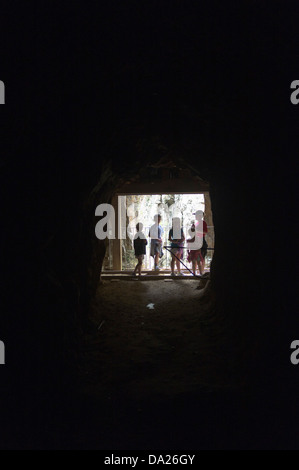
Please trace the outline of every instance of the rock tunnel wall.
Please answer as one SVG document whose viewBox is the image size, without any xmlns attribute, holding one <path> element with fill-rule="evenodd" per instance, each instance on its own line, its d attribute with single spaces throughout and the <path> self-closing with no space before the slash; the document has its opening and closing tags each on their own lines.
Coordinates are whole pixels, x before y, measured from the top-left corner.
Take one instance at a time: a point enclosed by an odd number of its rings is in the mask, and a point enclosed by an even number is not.
<svg viewBox="0 0 299 470">
<path fill-rule="evenodd" d="M 252 366 L 254 379 L 264 384 L 270 376 L 274 387 L 289 374 L 289 343 L 297 336 L 296 283 L 297 264 L 292 260 L 297 251 L 297 175 L 293 164 L 298 158 L 298 110 L 295 105 L 290 110 L 289 85 L 298 73 L 293 65 L 298 47 L 288 35 L 297 28 L 296 21 L 284 29 L 281 21 L 268 23 L 268 7 L 258 22 L 255 10 L 249 8 L 242 29 L 238 17 L 230 31 L 226 22 L 226 3 L 219 14 L 188 16 L 157 25 L 159 40 L 146 42 L 144 38 L 152 38 L 152 24 L 144 31 L 142 18 L 136 21 L 138 32 L 128 36 L 120 13 L 114 29 L 103 15 L 82 15 L 79 10 L 60 18 L 61 8 L 56 12 L 49 11 L 37 21 L 33 15 L 27 24 L 22 18 L 14 20 L 18 41 L 12 38 L 9 53 L 1 59 L 7 67 L 7 103 L 4 122 L 0 129 L 3 148 L 1 164 L 2 236 L 2 307 L 1 330 L 11 366 L 7 371 L 12 390 L 23 390 L 22 402 L 34 403 L 36 426 L 39 430 L 39 404 L 52 396 L 64 377 L 62 366 L 67 338 L 77 333 L 75 325 L 84 323 L 88 315 L 89 302 L 97 286 L 104 247 L 94 236 L 96 204 L 110 201 L 122 178 L 166 152 L 184 159 L 209 181 L 215 234 L 215 252 L 211 270 L 212 282 L 219 307 L 227 314 L 234 336 L 246 330 L 241 338 L 250 349 L 257 343 L 256 356 Z M 29 421 L 22 406 L 18 404 L 17 411 Z M 32 52 L 32 60 L 28 60 L 28 51 Z M 71 34 L 65 33 L 67 23 Z"/>
<path fill-rule="evenodd" d="M 290 188 L 294 187 L 295 176 L 287 165 L 282 163 L 285 158 L 285 148 L 276 141 L 269 141 L 269 136 L 279 132 L 276 122 L 268 122 L 248 109 L 245 117 L 243 107 L 228 105 L 205 109 L 209 119 L 203 119 L 200 114 L 195 119 L 191 109 L 179 109 L 175 122 L 170 116 L 166 126 L 158 121 L 155 126 L 137 125 L 135 120 L 120 123 L 112 133 L 107 123 L 98 136 L 89 118 L 83 123 L 79 134 L 75 133 L 70 115 L 64 110 L 65 118 L 56 124 L 56 131 L 52 133 L 47 120 L 39 123 L 39 134 L 24 134 L 13 148 L 15 159 L 5 162 L 3 168 L 3 200 L 12 201 L 11 195 L 21 193 L 22 197 L 14 207 L 8 205 L 2 209 L 8 220 L 10 210 L 19 214 L 10 221 L 7 243 L 13 248 L 4 254 L 3 263 L 6 273 L 3 279 L 3 285 L 14 276 L 18 277 L 19 297 L 13 296 L 10 289 L 4 289 L 7 336 L 14 340 L 17 335 L 22 345 L 23 334 L 34 337 L 31 354 L 47 345 L 55 357 L 65 339 L 65 331 L 72 331 L 71 325 L 86 323 L 90 301 L 96 290 L 105 246 L 95 238 L 94 228 L 96 224 L 95 209 L 98 204 L 109 201 L 128 175 L 136 174 L 138 169 L 168 153 L 179 157 L 195 168 L 209 183 L 215 233 L 215 251 L 211 270 L 212 282 L 218 304 L 231 320 L 232 330 L 236 336 L 241 328 L 247 328 L 245 343 L 253 344 L 252 338 L 259 334 L 258 346 L 264 351 L 282 343 L 280 336 L 285 334 L 285 343 L 289 343 L 289 328 L 296 320 L 294 311 L 291 307 L 294 293 L 286 281 L 292 270 L 289 264 L 283 265 L 278 251 L 282 246 L 282 235 L 277 223 L 277 213 L 283 214 L 286 222 L 294 219 L 294 199 L 292 191 L 284 191 L 283 198 L 277 188 L 280 180 L 289 181 Z M 19 118 L 26 120 L 28 128 L 37 128 L 38 98 L 35 112 L 28 118 L 25 108 Z M 25 317 L 22 313 L 24 297 L 31 302 Z M 21 250 L 19 220 L 24 220 L 22 227 L 22 242 L 27 248 Z M 13 271 L 10 259 L 12 253 L 17 259 L 17 268 Z M 18 151 L 31 156 L 29 160 L 20 160 Z M 278 277 L 281 289 L 273 289 Z M 291 248 L 294 241 L 290 236 L 287 241 Z M 268 354 L 259 352 L 258 357 L 263 359 Z M 11 302 L 16 303 L 11 317 Z M 272 254 L 277 250 L 278 259 Z"/>
</svg>

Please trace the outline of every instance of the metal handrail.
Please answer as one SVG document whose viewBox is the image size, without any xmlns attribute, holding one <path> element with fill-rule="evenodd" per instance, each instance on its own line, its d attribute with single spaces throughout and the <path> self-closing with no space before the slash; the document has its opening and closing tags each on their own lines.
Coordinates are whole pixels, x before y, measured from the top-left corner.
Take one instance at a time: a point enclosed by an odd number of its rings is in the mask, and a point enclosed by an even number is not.
<svg viewBox="0 0 299 470">
<path fill-rule="evenodd" d="M 181 259 L 177 257 L 174 253 L 171 252 L 169 248 L 173 248 L 165 245 L 164 244 L 164 248 L 168 251 L 179 260 L 182 265 L 194 276 L 196 277 L 200 277 L 195 274 L 183 263 Z M 186 248 L 185 246 L 184 248 Z"/>
</svg>

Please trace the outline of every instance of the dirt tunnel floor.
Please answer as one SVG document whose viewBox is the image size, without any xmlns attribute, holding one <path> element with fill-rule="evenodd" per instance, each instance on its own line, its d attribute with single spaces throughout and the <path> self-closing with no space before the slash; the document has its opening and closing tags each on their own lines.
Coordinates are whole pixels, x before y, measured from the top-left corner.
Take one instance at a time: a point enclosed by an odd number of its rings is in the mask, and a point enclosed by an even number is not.
<svg viewBox="0 0 299 470">
<path fill-rule="evenodd" d="M 56 372 L 57 363 L 52 361 L 53 373 L 49 375 L 47 366 L 40 378 L 35 378 L 35 368 L 30 375 L 35 379 L 32 383 L 25 377 L 26 388 L 15 386 L 7 405 L 0 410 L 9 429 L 0 444 L 3 448 L 40 449 L 96 449 L 105 451 L 130 450 L 154 450 L 175 451 L 221 449 L 282 449 L 297 448 L 293 408 L 296 409 L 297 396 L 289 397 L 281 383 L 276 394 L 277 383 L 269 381 L 271 375 L 267 374 L 260 386 L 260 375 L 248 375 L 254 379 L 252 384 L 244 370 L 244 332 L 231 333 L 226 316 L 216 311 L 210 290 L 203 297 L 196 280 L 178 279 L 168 283 L 163 280 L 103 282 L 99 287 L 90 322 L 89 334 L 74 334 L 69 342 L 63 367 Z M 289 398 L 283 401 L 280 394 Z M 152 303 L 153 309 L 147 308 Z"/>
<path fill-rule="evenodd" d="M 179 279 L 171 281 L 103 281 L 99 288 L 91 320 L 94 326 L 93 331 L 85 336 L 79 356 L 78 386 L 82 404 L 81 436 L 76 436 L 78 447 L 87 447 L 120 449 L 181 448 L 201 446 L 208 448 L 213 447 L 215 429 L 219 427 L 219 394 L 222 402 L 230 401 L 229 395 L 239 388 L 241 378 L 233 345 L 227 340 L 225 319 L 216 314 L 210 294 L 204 296 L 197 288 L 199 282 Z M 221 432 L 220 441 L 225 436 Z"/>
<path fill-rule="evenodd" d="M 231 352 L 226 344 L 223 321 L 219 317 L 216 324 L 215 314 L 211 301 L 202 297 L 201 291 L 197 289 L 198 281 L 174 280 L 173 282 L 161 281 L 133 282 L 123 281 L 116 282 L 104 281 L 98 290 L 97 306 L 94 310 L 92 321 L 98 328 L 96 337 L 85 338 L 87 346 L 82 355 L 81 371 L 90 383 L 90 388 L 85 384 L 86 390 L 90 393 L 101 392 L 109 396 L 116 387 L 136 398 L 146 399 L 150 397 L 175 395 L 184 392 L 194 392 L 201 388 L 209 389 L 233 386 L 236 379 L 233 368 L 233 356 L 227 361 Z"/>
</svg>

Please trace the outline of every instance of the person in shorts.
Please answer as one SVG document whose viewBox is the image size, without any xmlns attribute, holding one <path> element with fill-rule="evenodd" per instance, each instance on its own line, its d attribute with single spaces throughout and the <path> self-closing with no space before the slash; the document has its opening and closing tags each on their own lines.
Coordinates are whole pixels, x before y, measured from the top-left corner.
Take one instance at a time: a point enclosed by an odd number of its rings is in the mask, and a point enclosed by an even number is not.
<svg viewBox="0 0 299 470">
<path fill-rule="evenodd" d="M 193 222 L 189 231 L 190 238 L 187 239 L 187 245 L 188 249 L 187 256 L 187 261 L 192 263 L 192 270 L 194 275 L 196 275 L 196 271 L 198 267 L 198 272 L 201 273 L 201 266 L 200 264 L 202 261 L 201 249 L 191 249 L 192 244 L 194 244 L 196 235 L 195 232 L 195 225 Z"/>
<path fill-rule="evenodd" d="M 207 252 L 208 245 L 205 239 L 205 235 L 207 234 L 208 230 L 206 222 L 203 220 L 204 216 L 203 211 L 199 210 L 192 215 L 196 215 L 196 219 L 195 223 L 193 223 L 189 232 L 190 237 L 187 241 L 188 251 L 188 256 L 187 258 L 188 262 L 192 262 L 192 271 L 195 276 L 197 267 L 200 275 L 204 274 L 205 263 L 205 259 Z"/>
<path fill-rule="evenodd" d="M 135 234 L 133 242 L 135 255 L 138 261 L 135 267 L 133 274 L 134 277 L 138 271 L 139 276 L 141 276 L 142 264 L 143 264 L 144 256 L 146 253 L 146 249 L 147 241 L 143 232 L 142 233 L 143 228 L 143 224 L 141 223 L 137 223 L 136 227 L 137 233 Z"/>
<path fill-rule="evenodd" d="M 162 244 L 163 229 L 161 225 L 160 226 L 161 219 L 161 215 L 157 213 L 154 217 L 154 219 L 155 223 L 151 226 L 149 232 L 149 236 L 151 239 L 150 254 L 154 259 L 154 270 L 157 271 L 160 269 L 158 265 L 160 259 L 163 255 Z"/>
<path fill-rule="evenodd" d="M 180 228 L 180 220 L 177 216 L 172 219 L 172 227 L 169 232 L 169 236 L 168 239 L 171 243 L 171 257 L 172 255 L 171 264 L 171 276 L 175 276 L 174 268 L 176 264 L 177 270 L 177 275 L 184 275 L 181 272 L 181 265 L 180 260 L 183 255 L 183 247 L 185 239 L 185 236 L 182 228 Z M 174 238 L 176 234 L 173 232 L 178 231 L 180 232 L 180 238 Z M 176 231 L 174 225 L 177 225 Z"/>
</svg>

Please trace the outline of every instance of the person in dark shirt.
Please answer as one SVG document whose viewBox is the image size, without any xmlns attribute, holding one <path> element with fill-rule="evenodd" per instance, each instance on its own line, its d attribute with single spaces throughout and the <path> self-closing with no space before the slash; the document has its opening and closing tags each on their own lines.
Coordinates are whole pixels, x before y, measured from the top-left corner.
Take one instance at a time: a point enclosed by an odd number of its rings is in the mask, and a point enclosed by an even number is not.
<svg viewBox="0 0 299 470">
<path fill-rule="evenodd" d="M 135 267 L 133 274 L 133 276 L 136 276 L 136 272 L 138 271 L 140 277 L 141 275 L 141 271 L 144 258 L 144 256 L 146 253 L 146 249 L 147 241 L 143 232 L 142 233 L 143 228 L 143 224 L 138 222 L 136 226 L 137 232 L 134 237 L 133 243 L 134 247 L 135 256 L 138 260 L 138 262 Z"/>
<path fill-rule="evenodd" d="M 172 219 L 172 227 L 169 232 L 169 236 L 168 240 L 171 241 L 171 253 L 172 257 L 171 262 L 171 275 L 173 276 L 175 275 L 174 268 L 175 264 L 176 264 L 178 275 L 182 275 L 181 270 L 180 260 L 183 254 L 183 247 L 185 239 L 185 236 L 182 228 L 179 228 L 180 224 L 180 219 L 176 217 Z M 179 238 L 174 238 L 177 231 L 181 234 Z M 176 223 L 177 225 L 176 230 L 174 227 Z"/>
<path fill-rule="evenodd" d="M 202 245 L 200 251 L 200 275 L 204 274 L 205 264 L 205 258 L 207 254 L 207 250 L 208 246 L 205 237 L 208 231 L 207 223 L 204 219 L 204 212 L 200 210 L 199 210 L 195 212 L 196 222 L 195 224 L 196 228 L 196 232 L 202 239 Z"/>
</svg>

